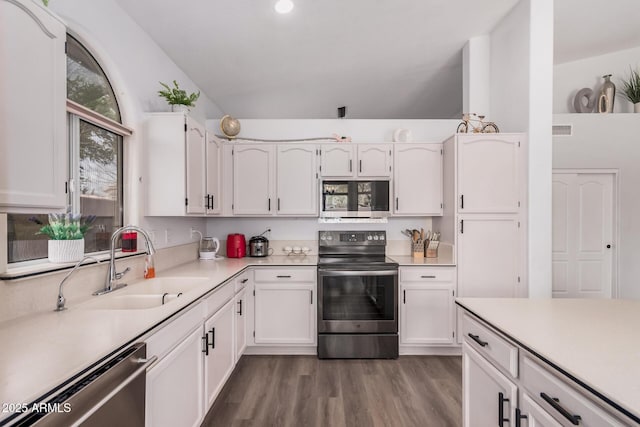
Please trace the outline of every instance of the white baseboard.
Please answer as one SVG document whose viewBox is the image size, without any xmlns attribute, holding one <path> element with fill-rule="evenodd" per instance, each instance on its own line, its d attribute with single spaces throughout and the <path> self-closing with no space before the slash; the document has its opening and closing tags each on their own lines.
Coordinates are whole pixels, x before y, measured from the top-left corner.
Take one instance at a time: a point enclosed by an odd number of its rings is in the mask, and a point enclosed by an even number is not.
<svg viewBox="0 0 640 427">
<path fill-rule="evenodd" d="M 244 353 L 246 355 L 317 355 L 317 346 L 247 346 Z"/>
</svg>

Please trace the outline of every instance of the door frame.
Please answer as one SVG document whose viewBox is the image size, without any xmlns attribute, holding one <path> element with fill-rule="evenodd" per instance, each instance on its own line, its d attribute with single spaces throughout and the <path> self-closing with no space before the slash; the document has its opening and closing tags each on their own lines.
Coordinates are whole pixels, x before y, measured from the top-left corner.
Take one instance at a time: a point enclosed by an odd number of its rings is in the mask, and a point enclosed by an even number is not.
<svg viewBox="0 0 640 427">
<path fill-rule="evenodd" d="M 612 211 L 613 228 L 612 233 L 613 241 L 611 242 L 612 248 L 612 266 L 611 289 L 611 298 L 615 299 L 619 298 L 619 283 L 618 285 L 619 269 L 618 243 L 620 240 L 620 228 L 619 189 L 619 169 L 615 168 L 552 168 L 552 179 L 554 174 L 604 174 L 613 175 L 612 202 Z"/>
</svg>

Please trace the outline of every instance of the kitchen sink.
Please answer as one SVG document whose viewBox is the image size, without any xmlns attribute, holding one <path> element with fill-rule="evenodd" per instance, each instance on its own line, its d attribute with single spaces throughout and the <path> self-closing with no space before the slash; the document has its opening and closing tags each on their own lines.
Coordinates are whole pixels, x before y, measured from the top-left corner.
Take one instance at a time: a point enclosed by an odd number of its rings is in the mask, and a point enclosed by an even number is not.
<svg viewBox="0 0 640 427">
<path fill-rule="evenodd" d="M 152 295 L 162 295 L 166 293 L 173 294 L 186 293 L 207 283 L 210 279 L 199 277 L 158 277 L 151 279 L 146 279 L 122 289 L 122 293 L 127 294 Z"/>
<path fill-rule="evenodd" d="M 81 305 L 81 308 L 93 310 L 132 310 L 149 309 L 159 307 L 163 305 L 163 295 L 109 295 L 107 296 L 101 296 Z M 164 305 L 177 298 L 174 294 L 172 299 L 165 295 Z"/>
</svg>

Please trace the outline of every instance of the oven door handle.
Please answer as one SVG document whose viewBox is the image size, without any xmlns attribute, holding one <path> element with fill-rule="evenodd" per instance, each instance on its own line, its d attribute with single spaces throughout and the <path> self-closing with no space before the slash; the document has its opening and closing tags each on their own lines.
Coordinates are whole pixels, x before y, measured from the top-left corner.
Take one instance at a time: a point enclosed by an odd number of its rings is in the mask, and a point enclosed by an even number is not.
<svg viewBox="0 0 640 427">
<path fill-rule="evenodd" d="M 320 276 L 396 276 L 399 272 L 396 270 L 376 270 L 372 271 L 364 270 L 325 270 L 319 269 L 318 271 Z"/>
</svg>

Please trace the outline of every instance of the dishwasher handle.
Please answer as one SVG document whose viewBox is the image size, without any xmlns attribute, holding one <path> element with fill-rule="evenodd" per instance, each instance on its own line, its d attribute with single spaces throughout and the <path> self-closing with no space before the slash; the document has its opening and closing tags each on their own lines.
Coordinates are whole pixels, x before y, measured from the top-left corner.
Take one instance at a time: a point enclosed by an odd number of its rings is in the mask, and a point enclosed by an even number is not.
<svg viewBox="0 0 640 427">
<path fill-rule="evenodd" d="M 96 412 L 105 404 L 139 376 L 156 363 L 159 358 L 155 355 L 149 358 L 138 358 L 134 360 L 136 363 L 143 364 L 130 375 L 86 412 L 77 420 L 72 425 L 73 427 L 81 425 L 84 422 Z"/>
</svg>

